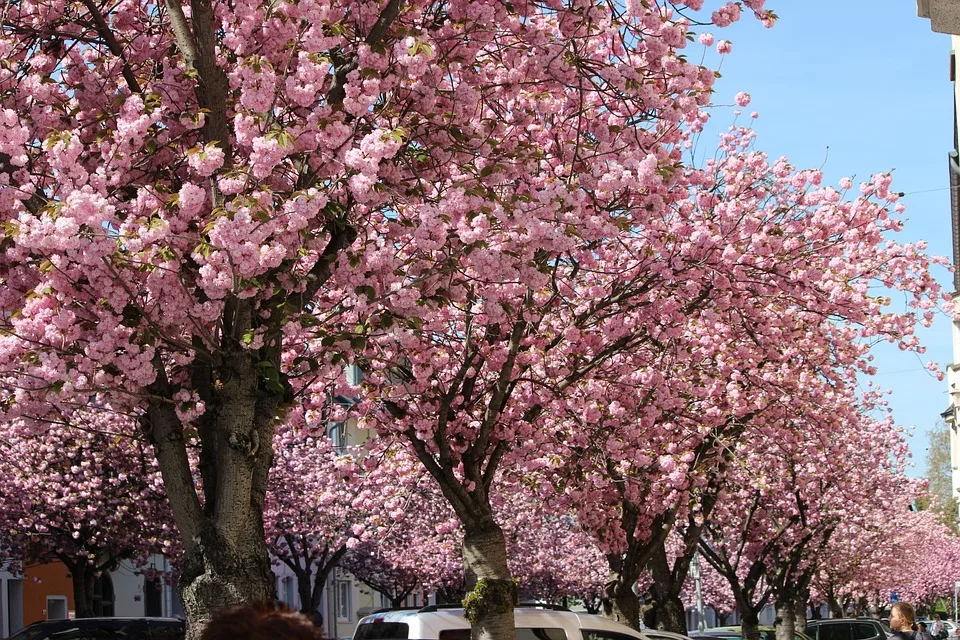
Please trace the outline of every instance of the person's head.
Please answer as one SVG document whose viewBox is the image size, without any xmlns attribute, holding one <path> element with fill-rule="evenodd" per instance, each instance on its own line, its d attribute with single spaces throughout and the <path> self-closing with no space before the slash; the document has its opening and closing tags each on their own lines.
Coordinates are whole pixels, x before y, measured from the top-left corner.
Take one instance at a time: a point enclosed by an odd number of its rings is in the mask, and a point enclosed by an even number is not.
<svg viewBox="0 0 960 640">
<path fill-rule="evenodd" d="M 895 631 L 899 631 L 912 630 L 916 618 L 915 609 L 909 604 L 898 602 L 891 609 L 889 620 L 890 627 Z"/>
<path fill-rule="evenodd" d="M 257 604 L 243 604 L 223 609 L 214 616 L 201 635 L 201 640 L 323 640 L 323 635 L 310 619 L 303 615 L 292 611 L 281 605 L 274 603 L 259 603 Z"/>
<path fill-rule="evenodd" d="M 925 622 L 920 621 L 922 622 L 917 622 L 918 631 L 923 632 L 927 631 L 927 627 L 925 623 Z"/>
<path fill-rule="evenodd" d="M 938 613 L 937 615 L 936 612 L 933 616 L 934 621 L 940 621 L 940 617 Z"/>
</svg>

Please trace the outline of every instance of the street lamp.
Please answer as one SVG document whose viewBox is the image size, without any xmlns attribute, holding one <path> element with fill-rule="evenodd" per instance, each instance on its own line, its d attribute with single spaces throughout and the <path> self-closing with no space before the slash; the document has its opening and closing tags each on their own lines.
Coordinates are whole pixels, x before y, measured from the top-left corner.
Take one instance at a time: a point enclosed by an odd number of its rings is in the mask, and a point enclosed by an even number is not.
<svg viewBox="0 0 960 640">
<path fill-rule="evenodd" d="M 690 565 L 690 574 L 694 580 L 696 600 L 697 626 L 698 630 L 702 633 L 706 630 L 704 604 L 702 595 L 699 559 L 699 553 L 695 552 Z M 960 581 L 956 584 L 960 585 Z"/>
</svg>

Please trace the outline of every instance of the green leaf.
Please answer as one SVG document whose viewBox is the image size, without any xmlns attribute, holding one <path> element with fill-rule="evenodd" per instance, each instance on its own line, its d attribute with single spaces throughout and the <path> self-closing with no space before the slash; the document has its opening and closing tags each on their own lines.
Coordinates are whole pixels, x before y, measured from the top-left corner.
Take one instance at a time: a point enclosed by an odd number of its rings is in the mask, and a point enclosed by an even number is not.
<svg viewBox="0 0 960 640">
<path fill-rule="evenodd" d="M 302 363 L 307 363 L 311 372 L 315 372 L 320 368 L 320 364 L 318 360 L 314 357 L 308 356 L 297 356 L 294 360 L 294 367 L 298 366 Z"/>
<path fill-rule="evenodd" d="M 244 344 L 248 345 L 252 344 L 253 340 L 255 336 L 255 329 L 248 329 L 242 336 L 241 340 Z"/>
</svg>

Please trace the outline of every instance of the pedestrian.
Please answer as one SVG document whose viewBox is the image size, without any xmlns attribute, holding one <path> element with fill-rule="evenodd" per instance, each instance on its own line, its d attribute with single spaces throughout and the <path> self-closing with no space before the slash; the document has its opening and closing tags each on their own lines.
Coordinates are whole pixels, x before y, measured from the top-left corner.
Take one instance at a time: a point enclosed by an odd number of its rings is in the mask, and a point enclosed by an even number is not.
<svg viewBox="0 0 960 640">
<path fill-rule="evenodd" d="M 928 633 L 927 627 L 925 622 L 920 621 L 916 623 L 917 625 L 917 630 L 915 634 L 915 640 L 934 640 L 934 636 L 929 632 Z"/>
<path fill-rule="evenodd" d="M 887 640 L 916 640 L 913 628 L 916 616 L 915 609 L 909 604 L 898 602 L 892 606 L 889 617 L 889 625 L 894 632 Z"/>
<path fill-rule="evenodd" d="M 323 640 L 323 634 L 307 616 L 290 610 L 282 605 L 274 603 L 259 603 L 257 604 L 242 604 L 227 608 L 217 613 L 208 624 L 202 633 L 201 640 Z"/>
<path fill-rule="evenodd" d="M 934 614 L 934 621 L 930 628 L 931 635 L 937 640 L 946 640 L 948 636 L 948 633 L 944 624 L 941 619 L 939 614 Z"/>
</svg>

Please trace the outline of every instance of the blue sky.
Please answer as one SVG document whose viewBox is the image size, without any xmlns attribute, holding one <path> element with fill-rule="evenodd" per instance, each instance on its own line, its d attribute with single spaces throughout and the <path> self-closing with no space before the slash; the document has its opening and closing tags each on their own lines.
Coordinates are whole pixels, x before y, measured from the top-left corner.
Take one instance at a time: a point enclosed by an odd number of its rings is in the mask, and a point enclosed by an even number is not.
<svg viewBox="0 0 960 640">
<path fill-rule="evenodd" d="M 747 113 L 756 109 L 757 147 L 776 157 L 786 154 L 797 167 L 823 167 L 825 180 L 835 184 L 843 176 L 867 177 L 879 171 L 894 170 L 894 190 L 905 192 L 906 228 L 898 237 L 902 241 L 928 240 L 930 252 L 951 257 L 947 154 L 953 147 L 953 88 L 949 78 L 950 36 L 931 32 L 930 21 L 917 17 L 915 0 L 767 0 L 767 5 L 781 17 L 776 26 L 768 30 L 745 12 L 741 22 L 727 29 L 700 28 L 733 43 L 733 52 L 723 59 L 714 102 L 732 107 L 715 109 L 714 124 L 727 125 L 732 121 L 733 97 L 739 89 L 751 93 L 752 101 L 739 122 L 748 122 Z M 922 358 L 890 348 L 877 350 L 878 383 L 894 392 L 890 400 L 896 422 L 915 429 L 910 441 L 915 466 L 910 475 L 924 475 L 928 430 L 936 426 L 948 402 L 945 382 L 939 382 L 922 368 L 929 359 L 944 366 L 952 361 L 950 323 L 946 317 L 939 317 L 931 330 L 920 333 L 929 350 Z M 946 291 L 952 290 L 951 275 L 944 269 L 937 276 Z M 686 55 L 697 60 L 702 45 L 692 43 Z M 705 136 L 700 142 L 701 149 L 710 149 L 713 142 Z"/>
</svg>

